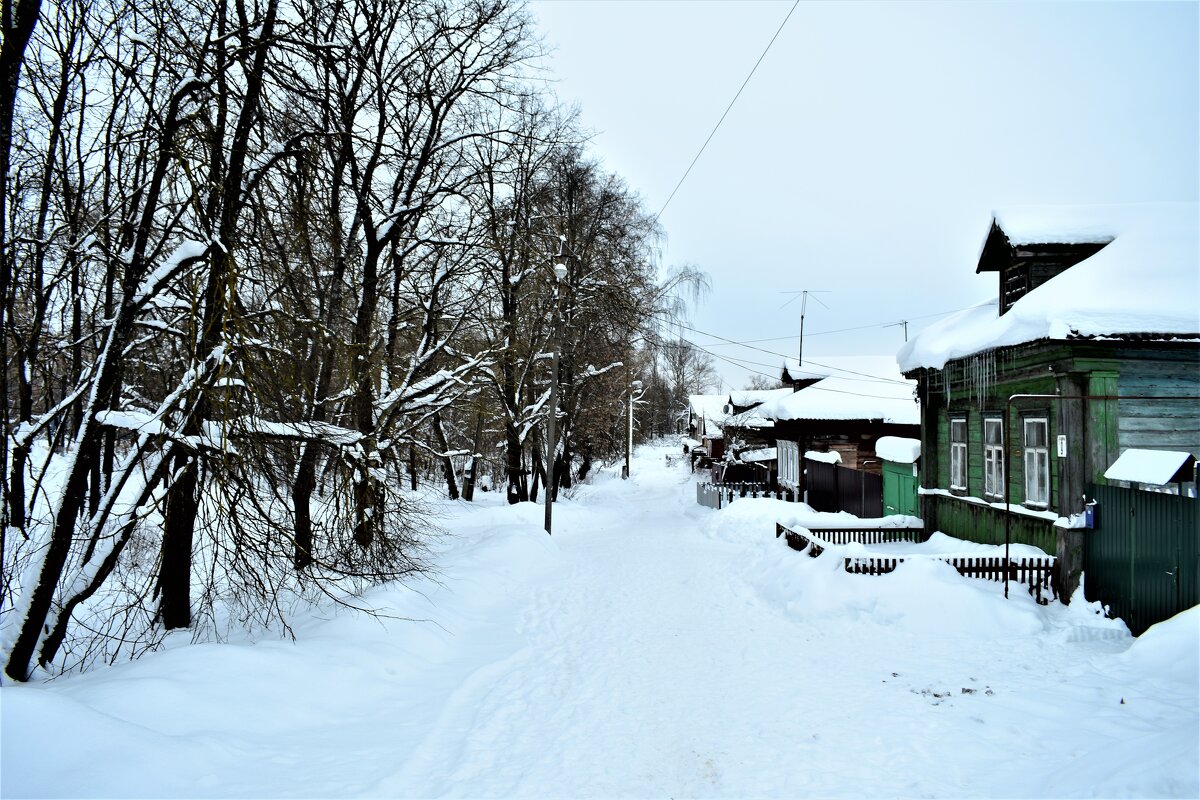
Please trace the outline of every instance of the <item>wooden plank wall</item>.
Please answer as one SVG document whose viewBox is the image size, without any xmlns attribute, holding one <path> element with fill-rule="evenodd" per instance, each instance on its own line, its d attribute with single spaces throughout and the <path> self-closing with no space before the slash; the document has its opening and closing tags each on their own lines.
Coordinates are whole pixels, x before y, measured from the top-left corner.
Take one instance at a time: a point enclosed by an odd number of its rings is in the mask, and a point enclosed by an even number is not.
<svg viewBox="0 0 1200 800">
<path fill-rule="evenodd" d="M 1119 421 L 1118 428 L 1119 446 L 1122 451 L 1131 448 L 1187 451 L 1200 458 L 1200 404 L 1190 398 L 1200 396 L 1200 365 L 1191 354 L 1182 353 L 1174 358 L 1140 359 L 1123 362 L 1117 386 L 1120 397 L 1150 396 L 1162 399 L 1149 401 L 1125 400 L 1119 401 Z"/>
</svg>

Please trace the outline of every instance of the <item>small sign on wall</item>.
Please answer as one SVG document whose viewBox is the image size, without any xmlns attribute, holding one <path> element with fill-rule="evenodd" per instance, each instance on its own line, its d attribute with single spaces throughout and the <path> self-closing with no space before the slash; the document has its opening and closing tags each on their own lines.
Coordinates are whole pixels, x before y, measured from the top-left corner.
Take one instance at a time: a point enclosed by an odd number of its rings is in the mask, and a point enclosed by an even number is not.
<svg viewBox="0 0 1200 800">
<path fill-rule="evenodd" d="M 1066 435 L 1061 434 L 1057 436 L 1057 454 L 1059 458 L 1065 458 L 1067 455 L 1067 439 Z"/>
</svg>

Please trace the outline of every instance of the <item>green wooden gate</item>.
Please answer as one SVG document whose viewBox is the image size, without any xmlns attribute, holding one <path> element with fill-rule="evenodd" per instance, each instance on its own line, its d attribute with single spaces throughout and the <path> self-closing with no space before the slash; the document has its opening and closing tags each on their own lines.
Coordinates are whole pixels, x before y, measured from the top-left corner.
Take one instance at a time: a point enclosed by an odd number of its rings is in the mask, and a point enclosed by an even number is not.
<svg viewBox="0 0 1200 800">
<path fill-rule="evenodd" d="M 901 514 L 919 516 L 918 482 L 913 465 L 888 461 L 884 461 L 882 468 L 883 488 L 883 511 L 884 515 Z"/>
<path fill-rule="evenodd" d="M 1200 602 L 1200 501 L 1190 498 L 1108 486 L 1090 485 L 1087 490 L 1088 497 L 1096 500 L 1095 529 L 1084 532 L 1085 597 L 1090 601 L 1098 600 L 1109 606 L 1111 615 L 1123 619 L 1134 635 L 1139 635 L 1152 625 Z"/>
</svg>

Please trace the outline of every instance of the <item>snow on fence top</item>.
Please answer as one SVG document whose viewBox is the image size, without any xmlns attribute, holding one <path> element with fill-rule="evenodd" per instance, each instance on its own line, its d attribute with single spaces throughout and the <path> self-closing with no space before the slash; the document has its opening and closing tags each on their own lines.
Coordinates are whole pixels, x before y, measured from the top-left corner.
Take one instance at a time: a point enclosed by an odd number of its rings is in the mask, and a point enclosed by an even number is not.
<svg viewBox="0 0 1200 800">
<path fill-rule="evenodd" d="M 1057 209 L 1042 208 L 994 212 L 994 220 L 1012 244 L 1108 242 L 1101 250 L 1021 297 L 1003 316 L 998 316 L 994 299 L 936 322 L 904 346 L 896 356 L 902 372 L 924 367 L 942 369 L 947 361 L 990 349 L 1044 339 L 1065 339 L 1075 336 L 1106 336 L 1137 333 L 1157 334 L 1163 337 L 1200 334 L 1200 236 L 1198 232 L 1199 205 L 1195 203 L 1162 203 L 1133 206 L 1097 206 Z"/>
<path fill-rule="evenodd" d="M 1187 452 L 1128 449 L 1105 471 L 1104 477 L 1109 480 L 1114 480 L 1141 483 L 1160 486 L 1172 482 L 1175 476 L 1192 456 Z"/>
<path fill-rule="evenodd" d="M 878 457 L 884 460 L 899 463 L 912 464 L 919 458 L 921 450 L 921 442 L 917 439 L 889 436 L 884 436 L 877 441 L 875 450 Z"/>
</svg>

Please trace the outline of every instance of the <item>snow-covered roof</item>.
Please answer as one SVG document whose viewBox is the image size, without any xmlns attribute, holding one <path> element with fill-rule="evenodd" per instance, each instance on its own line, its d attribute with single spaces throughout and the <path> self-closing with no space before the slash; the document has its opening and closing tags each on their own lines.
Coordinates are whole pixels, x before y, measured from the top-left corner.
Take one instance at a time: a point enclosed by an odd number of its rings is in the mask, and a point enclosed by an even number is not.
<svg viewBox="0 0 1200 800">
<path fill-rule="evenodd" d="M 738 407 L 754 406 L 790 394 L 792 390 L 788 388 L 765 390 L 742 390 L 734 391 L 729 394 L 729 403 Z"/>
<path fill-rule="evenodd" d="M 1106 479 L 1157 485 L 1163 485 L 1171 482 L 1179 471 L 1193 457 L 1187 452 L 1134 449 L 1127 449 L 1103 474 Z"/>
<path fill-rule="evenodd" d="M 998 315 L 998 301 L 990 300 L 936 322 L 907 343 L 896 356 L 903 372 L 923 367 L 941 369 L 947 361 L 990 349 L 1045 339 L 1065 339 L 1075 336 L 1111 336 L 1136 333 L 1194 336 L 1200 332 L 1200 240 L 1197 203 L 1162 203 L 1137 206 L 1094 206 L 1069 209 L 1032 209 L 994 212 L 995 221 L 1014 242 L 1071 243 L 1113 240 L 1098 252 L 1021 297 L 1002 317 Z"/>
<path fill-rule="evenodd" d="M 919 458 L 921 451 L 921 440 L 911 438 L 888 436 L 883 436 L 876 442 L 875 452 L 880 458 L 891 462 L 909 464 L 913 463 Z"/>
<path fill-rule="evenodd" d="M 993 219 L 1011 244 L 1020 245 L 1040 243 L 1069 244 L 1104 243 L 1113 241 L 1121 230 L 1128 227 L 1129 223 L 1147 212 L 1147 205 L 1105 206 L 1048 206 L 1042 205 L 993 210 Z"/>
<path fill-rule="evenodd" d="M 704 419 L 706 431 L 712 426 L 719 429 L 724 426 L 727 415 L 724 410 L 727 400 L 727 395 L 722 394 L 718 395 L 689 395 L 689 405 L 691 412 L 695 417 Z"/>
<path fill-rule="evenodd" d="M 919 409 L 914 400 L 915 382 L 907 380 L 900 374 L 895 359 L 881 356 L 859 356 L 855 357 L 823 357 L 814 362 L 805 361 L 803 371 L 811 376 L 828 375 L 814 384 L 798 391 L 789 393 L 764 404 L 756 410 L 765 417 L 775 420 L 878 420 L 891 423 L 919 424 Z M 792 372 L 793 363 L 787 367 Z"/>
<path fill-rule="evenodd" d="M 788 388 L 770 390 L 745 390 L 731 392 L 728 396 L 728 402 L 725 408 L 726 417 L 724 423 L 725 427 L 748 428 L 765 428 L 773 426 L 773 421 L 760 413 L 763 403 L 792 394 L 792 390 Z M 751 407 L 739 413 L 733 413 L 733 407 Z"/>
<path fill-rule="evenodd" d="M 740 461 L 749 463 L 775 461 L 777 458 L 777 451 L 775 447 L 744 451 L 738 457 Z"/>
</svg>

